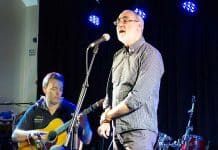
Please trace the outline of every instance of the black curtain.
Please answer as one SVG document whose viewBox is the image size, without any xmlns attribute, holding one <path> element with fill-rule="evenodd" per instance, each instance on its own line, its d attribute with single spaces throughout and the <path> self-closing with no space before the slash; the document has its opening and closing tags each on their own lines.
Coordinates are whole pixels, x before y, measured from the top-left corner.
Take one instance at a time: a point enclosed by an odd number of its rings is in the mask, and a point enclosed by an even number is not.
<svg viewBox="0 0 218 150">
<path fill-rule="evenodd" d="M 218 70 L 216 65 L 218 65 L 218 34 L 217 11 L 214 3 L 210 2 L 198 1 L 199 10 L 193 16 L 183 12 L 179 5 L 181 2 L 172 0 L 164 1 L 157 0 L 141 1 L 92 1 L 55 0 L 51 1 L 40 1 L 39 21 L 38 60 L 38 96 L 42 95 L 41 85 L 42 79 L 46 73 L 53 71 L 61 72 L 65 77 L 66 83 L 65 85 L 64 96 L 76 104 L 80 93 L 85 76 L 85 54 L 88 44 L 102 35 L 107 32 L 111 35 L 111 40 L 100 45 L 89 80 L 89 86 L 82 108 L 83 109 L 94 103 L 105 95 L 105 91 L 106 83 L 112 61 L 112 57 L 115 51 L 122 46 L 117 40 L 116 35 L 115 28 L 112 23 L 123 9 L 132 8 L 138 4 L 142 5 L 149 12 L 145 23 L 144 36 L 146 40 L 157 48 L 163 56 L 165 68 L 165 73 L 162 79 L 160 94 L 160 99 L 158 112 L 159 126 L 159 130 L 176 140 L 181 137 L 185 132 L 189 117 L 188 109 L 190 111 L 192 104 L 192 96 L 196 97 L 195 107 L 192 119 L 193 130 L 192 134 L 202 136 L 206 142 L 210 140 L 210 149 L 218 149 L 218 117 L 216 109 L 217 105 L 218 89 Z M 92 142 L 89 146 L 89 149 L 100 149 L 109 143 L 109 140 L 104 141 L 95 133 L 98 125 L 101 108 L 99 110 L 88 115 L 94 134 Z M 88 13 L 92 11 L 102 14 L 102 23 L 99 29 L 87 23 Z M 92 55 L 92 51 L 89 51 L 89 59 Z"/>
</svg>

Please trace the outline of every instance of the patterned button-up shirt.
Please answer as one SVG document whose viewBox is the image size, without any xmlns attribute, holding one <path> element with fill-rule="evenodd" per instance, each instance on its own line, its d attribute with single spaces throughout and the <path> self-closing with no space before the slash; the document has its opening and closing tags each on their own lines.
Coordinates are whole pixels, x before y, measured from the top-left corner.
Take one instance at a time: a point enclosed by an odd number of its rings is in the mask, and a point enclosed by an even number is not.
<svg viewBox="0 0 218 150">
<path fill-rule="evenodd" d="M 130 108 L 131 112 L 125 115 L 118 118 L 114 119 L 113 123 L 114 123 L 116 133 L 120 133 L 133 130 L 142 129 L 158 132 L 157 110 L 159 101 L 159 91 L 161 78 L 164 72 L 164 68 L 163 64 L 162 57 L 158 50 L 144 40 L 143 36 L 142 38 L 135 43 L 128 48 L 130 49 L 123 48 L 118 51 L 114 56 L 112 68 L 112 79 L 113 89 L 111 99 L 112 97 L 112 108 L 119 104 L 121 102 L 123 102 Z M 110 103 L 110 99 L 103 104 L 107 107 Z"/>
</svg>

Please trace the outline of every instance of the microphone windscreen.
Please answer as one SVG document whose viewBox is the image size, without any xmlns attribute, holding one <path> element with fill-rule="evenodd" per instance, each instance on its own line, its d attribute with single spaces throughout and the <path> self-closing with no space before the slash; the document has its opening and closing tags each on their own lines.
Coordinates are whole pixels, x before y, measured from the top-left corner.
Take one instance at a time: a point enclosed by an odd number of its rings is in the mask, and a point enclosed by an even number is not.
<svg viewBox="0 0 218 150">
<path fill-rule="evenodd" d="M 110 35 L 108 33 L 104 33 L 106 34 L 103 34 L 103 36 L 105 40 L 105 41 L 109 41 L 110 39 Z"/>
</svg>

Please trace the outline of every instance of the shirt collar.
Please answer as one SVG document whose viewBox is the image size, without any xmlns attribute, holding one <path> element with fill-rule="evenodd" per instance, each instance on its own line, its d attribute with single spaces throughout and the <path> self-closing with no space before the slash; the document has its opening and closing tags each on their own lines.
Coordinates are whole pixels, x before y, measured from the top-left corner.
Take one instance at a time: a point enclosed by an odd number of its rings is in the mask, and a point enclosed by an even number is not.
<svg viewBox="0 0 218 150">
<path fill-rule="evenodd" d="M 48 110 L 48 108 L 46 104 L 45 97 L 42 98 L 41 97 L 38 103 L 38 106 L 45 110 Z"/>
<path fill-rule="evenodd" d="M 133 53 L 138 50 L 145 41 L 144 37 L 141 37 L 140 39 L 133 44 L 128 47 L 123 46 L 125 47 L 123 47 L 124 51 L 131 54 L 132 53 Z"/>
<path fill-rule="evenodd" d="M 37 103 L 38 106 L 43 109 L 48 111 L 49 110 L 46 104 L 45 96 L 41 96 Z M 62 101 L 61 102 L 59 106 L 60 107 L 61 107 Z"/>
</svg>

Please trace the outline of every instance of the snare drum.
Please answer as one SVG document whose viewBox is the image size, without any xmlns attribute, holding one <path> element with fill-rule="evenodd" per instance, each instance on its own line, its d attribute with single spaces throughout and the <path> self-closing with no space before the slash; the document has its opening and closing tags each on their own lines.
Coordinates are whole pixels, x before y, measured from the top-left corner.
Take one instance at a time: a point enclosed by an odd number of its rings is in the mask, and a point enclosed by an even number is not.
<svg viewBox="0 0 218 150">
<path fill-rule="evenodd" d="M 189 135 L 188 137 L 188 141 L 183 144 L 182 143 L 181 150 L 205 150 L 206 148 L 206 144 L 203 138 L 204 137 L 202 137 L 198 135 Z"/>
</svg>

